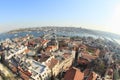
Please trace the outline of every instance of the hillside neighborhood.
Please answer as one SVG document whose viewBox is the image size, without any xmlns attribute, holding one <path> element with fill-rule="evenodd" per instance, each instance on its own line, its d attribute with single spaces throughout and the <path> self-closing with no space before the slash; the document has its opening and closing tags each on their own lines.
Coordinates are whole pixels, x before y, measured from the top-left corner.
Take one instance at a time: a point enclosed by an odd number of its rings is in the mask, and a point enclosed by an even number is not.
<svg viewBox="0 0 120 80">
<path fill-rule="evenodd" d="M 116 53 L 120 48 L 120 46 L 117 45 L 117 46 L 112 43 L 113 42 L 103 40 L 99 38 L 95 39 L 91 37 L 71 37 L 59 36 L 59 37 L 54 33 L 50 34 L 39 37 L 35 37 L 32 35 L 27 35 L 23 37 L 18 37 L 11 39 L 7 39 L 2 42 L 1 41 L 0 50 L 0 61 L 2 66 L 5 66 L 5 69 L 9 69 L 10 74 L 9 72 L 8 74 L 12 76 L 5 75 L 7 74 L 1 69 L 0 70 L 0 75 L 2 80 L 6 79 L 15 80 L 65 80 L 116 80 L 120 79 L 120 64 L 119 60 L 120 60 L 118 53 Z"/>
</svg>

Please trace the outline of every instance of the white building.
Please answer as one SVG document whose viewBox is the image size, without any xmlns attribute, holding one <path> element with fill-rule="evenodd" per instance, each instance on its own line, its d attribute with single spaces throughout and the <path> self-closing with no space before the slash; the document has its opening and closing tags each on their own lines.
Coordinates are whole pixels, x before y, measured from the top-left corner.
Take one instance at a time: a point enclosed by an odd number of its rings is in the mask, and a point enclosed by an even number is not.
<svg viewBox="0 0 120 80">
<path fill-rule="evenodd" d="M 29 71 L 33 74 L 32 75 L 31 77 L 36 80 L 47 80 L 51 77 L 51 73 L 50 69 L 46 66 L 38 62 L 31 59 L 25 61 L 28 63 L 30 63 L 30 66 L 28 67 Z"/>
<path fill-rule="evenodd" d="M 61 52 L 59 51 L 55 53 L 52 54 L 54 55 L 56 60 L 58 60 L 57 64 L 52 68 L 52 72 L 54 76 L 57 76 L 60 72 L 68 70 L 70 66 L 71 66 L 73 61 L 75 57 L 75 51 L 65 50 Z"/>
</svg>

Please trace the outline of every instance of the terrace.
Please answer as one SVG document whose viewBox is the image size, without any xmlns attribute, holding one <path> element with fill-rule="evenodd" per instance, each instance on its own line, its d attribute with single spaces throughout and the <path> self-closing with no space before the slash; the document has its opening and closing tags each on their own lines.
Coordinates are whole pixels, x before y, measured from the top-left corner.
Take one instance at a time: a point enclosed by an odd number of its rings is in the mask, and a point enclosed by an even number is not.
<svg viewBox="0 0 120 80">
<path fill-rule="evenodd" d="M 43 65 L 38 62 L 34 61 L 32 61 L 32 69 L 36 72 L 38 73 L 42 73 L 44 70 L 46 66 Z"/>
</svg>

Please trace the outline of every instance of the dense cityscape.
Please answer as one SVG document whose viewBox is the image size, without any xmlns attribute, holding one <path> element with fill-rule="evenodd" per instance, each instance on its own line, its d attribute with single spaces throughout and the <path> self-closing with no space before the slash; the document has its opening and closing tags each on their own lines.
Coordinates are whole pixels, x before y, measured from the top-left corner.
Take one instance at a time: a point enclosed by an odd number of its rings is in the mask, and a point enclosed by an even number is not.
<svg viewBox="0 0 120 80">
<path fill-rule="evenodd" d="M 20 36 L 18 37 L 15 33 L 15 37 L 11 39 L 9 38 L 4 40 L 0 42 L 0 80 L 119 80 L 120 78 L 120 45 L 113 41 L 111 41 L 107 39 L 100 38 L 96 38 L 89 36 L 61 36 L 56 35 L 56 30 L 51 29 L 53 30 L 49 31 L 45 31 L 49 33 L 44 33 L 43 35 L 36 37 L 33 35 L 27 34 L 24 36 Z"/>
<path fill-rule="evenodd" d="M 0 0 L 0 80 L 120 80 L 120 0 Z"/>
</svg>

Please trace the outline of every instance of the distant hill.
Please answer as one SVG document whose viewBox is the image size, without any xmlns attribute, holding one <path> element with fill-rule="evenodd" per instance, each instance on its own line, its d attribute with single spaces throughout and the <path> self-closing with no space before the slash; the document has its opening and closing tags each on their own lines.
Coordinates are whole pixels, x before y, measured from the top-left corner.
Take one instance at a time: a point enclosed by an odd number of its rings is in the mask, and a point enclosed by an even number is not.
<svg viewBox="0 0 120 80">
<path fill-rule="evenodd" d="M 74 34 L 80 36 L 78 34 L 82 35 L 81 34 L 93 35 L 103 37 L 107 37 L 111 38 L 120 39 L 120 35 L 108 32 L 101 31 L 88 29 L 75 27 L 38 27 L 34 28 L 23 28 L 15 30 L 12 30 L 6 33 L 11 33 L 9 34 L 14 33 L 22 32 L 33 31 L 48 31 L 46 32 L 53 31 L 51 30 L 58 32 L 56 33 L 69 34 L 73 35 Z"/>
</svg>

